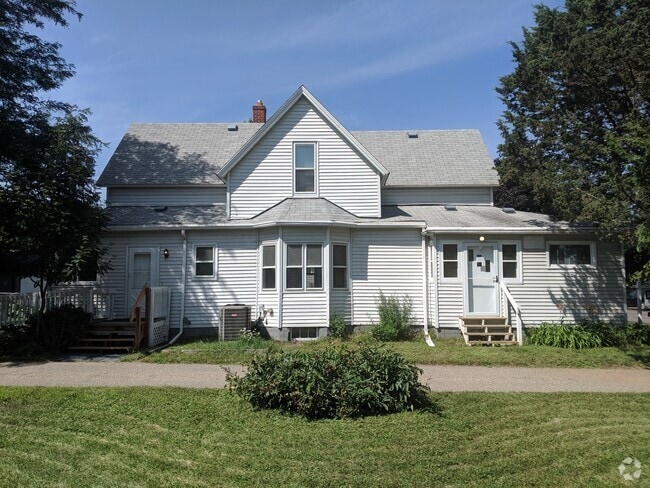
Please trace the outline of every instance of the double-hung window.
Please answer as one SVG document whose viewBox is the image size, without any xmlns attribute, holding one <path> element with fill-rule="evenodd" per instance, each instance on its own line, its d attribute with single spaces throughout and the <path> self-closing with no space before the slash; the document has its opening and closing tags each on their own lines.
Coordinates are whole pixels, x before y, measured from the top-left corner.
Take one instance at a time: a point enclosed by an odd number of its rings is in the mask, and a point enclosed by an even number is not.
<svg viewBox="0 0 650 488">
<path fill-rule="evenodd" d="M 194 250 L 195 278 L 214 278 L 216 274 L 216 250 L 214 246 L 195 246 Z"/>
<path fill-rule="evenodd" d="M 262 289 L 276 289 L 276 244 L 262 245 Z"/>
<path fill-rule="evenodd" d="M 332 287 L 335 289 L 348 289 L 347 259 L 347 244 L 332 244 Z"/>
<path fill-rule="evenodd" d="M 323 287 L 322 245 L 318 244 L 288 244 L 286 250 L 286 289 L 319 289 Z"/>
<path fill-rule="evenodd" d="M 459 275 L 458 244 L 454 243 L 450 243 L 448 244 L 443 244 L 442 249 L 442 277 L 449 279 L 457 279 Z"/>
<path fill-rule="evenodd" d="M 313 143 L 296 143 L 294 146 L 294 193 L 299 194 L 316 194 L 316 145 Z"/>
<path fill-rule="evenodd" d="M 509 243 L 501 243 L 501 277 L 504 282 L 521 282 L 521 269 L 519 244 L 514 242 Z"/>
</svg>

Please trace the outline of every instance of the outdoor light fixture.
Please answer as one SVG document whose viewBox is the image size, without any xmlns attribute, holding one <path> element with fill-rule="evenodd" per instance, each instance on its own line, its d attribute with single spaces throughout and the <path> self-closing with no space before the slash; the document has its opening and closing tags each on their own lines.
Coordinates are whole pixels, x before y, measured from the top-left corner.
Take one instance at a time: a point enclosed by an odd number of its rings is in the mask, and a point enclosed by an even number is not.
<svg viewBox="0 0 650 488">
<path fill-rule="evenodd" d="M 168 259 L 169 257 L 169 251 L 166 247 L 163 251 L 163 255 L 164 259 Z"/>
<path fill-rule="evenodd" d="M 485 239 L 485 237 L 481 235 L 479 238 L 479 241 L 483 242 Z"/>
</svg>

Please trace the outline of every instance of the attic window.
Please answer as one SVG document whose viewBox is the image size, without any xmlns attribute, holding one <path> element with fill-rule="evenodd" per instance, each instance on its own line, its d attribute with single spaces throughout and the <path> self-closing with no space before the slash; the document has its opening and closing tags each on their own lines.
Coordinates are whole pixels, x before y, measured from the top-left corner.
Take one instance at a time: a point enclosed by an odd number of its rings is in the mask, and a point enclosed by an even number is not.
<svg viewBox="0 0 650 488">
<path fill-rule="evenodd" d="M 444 208 L 448 211 L 456 211 L 457 209 L 456 205 L 452 204 L 446 204 Z"/>
<path fill-rule="evenodd" d="M 228 131 L 238 131 L 238 125 L 236 124 L 229 124 L 227 128 Z"/>
<path fill-rule="evenodd" d="M 418 138 L 418 133 L 415 131 L 409 131 L 408 130 L 407 135 L 409 139 Z"/>
<path fill-rule="evenodd" d="M 501 209 L 502 211 L 503 212 L 509 214 L 513 214 L 515 213 L 515 209 L 510 207 L 505 207 Z"/>
</svg>

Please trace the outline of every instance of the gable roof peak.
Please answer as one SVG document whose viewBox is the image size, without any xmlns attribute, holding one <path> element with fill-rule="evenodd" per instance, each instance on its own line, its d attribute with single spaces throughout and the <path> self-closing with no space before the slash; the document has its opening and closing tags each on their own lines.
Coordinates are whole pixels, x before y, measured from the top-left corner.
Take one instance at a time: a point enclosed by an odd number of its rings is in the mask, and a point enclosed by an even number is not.
<svg viewBox="0 0 650 488">
<path fill-rule="evenodd" d="M 384 181 L 387 177 L 389 172 L 328 110 L 327 110 L 305 86 L 301 84 L 282 105 L 266 122 L 257 133 L 246 142 L 241 148 L 218 172 L 219 177 L 224 178 L 253 148 L 289 111 L 303 96 L 322 117 L 326 120 L 343 139 L 362 155 L 362 156 L 368 163 L 372 167 L 379 173 Z"/>
</svg>

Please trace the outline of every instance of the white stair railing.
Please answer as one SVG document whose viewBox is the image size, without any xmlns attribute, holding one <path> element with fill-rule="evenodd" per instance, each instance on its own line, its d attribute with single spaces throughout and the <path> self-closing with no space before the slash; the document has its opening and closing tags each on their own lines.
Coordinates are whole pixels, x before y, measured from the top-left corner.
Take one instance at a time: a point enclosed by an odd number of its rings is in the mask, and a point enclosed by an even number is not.
<svg viewBox="0 0 650 488">
<path fill-rule="evenodd" d="M 501 291 L 506 299 L 508 305 L 513 309 L 515 317 L 516 333 L 518 345 L 523 345 L 523 323 L 521 315 L 521 310 L 519 306 L 506 285 L 502 282 L 500 282 L 500 287 Z"/>
</svg>

